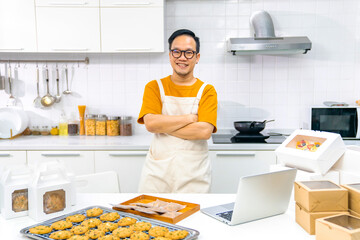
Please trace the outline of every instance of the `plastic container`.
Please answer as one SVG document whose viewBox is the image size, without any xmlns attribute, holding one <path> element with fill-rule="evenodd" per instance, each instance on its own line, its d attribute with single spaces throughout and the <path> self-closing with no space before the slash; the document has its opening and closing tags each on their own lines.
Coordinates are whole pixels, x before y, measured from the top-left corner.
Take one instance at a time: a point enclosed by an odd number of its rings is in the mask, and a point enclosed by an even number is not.
<svg viewBox="0 0 360 240">
<path fill-rule="evenodd" d="M 120 122 L 119 117 L 115 116 L 109 116 L 107 120 L 107 135 L 110 136 L 119 136 L 120 132 Z"/>
<path fill-rule="evenodd" d="M 85 134 L 88 136 L 95 136 L 96 120 L 96 115 L 92 114 L 88 114 L 86 115 L 85 126 Z"/>
<path fill-rule="evenodd" d="M 59 126 L 59 135 L 62 136 L 67 136 L 68 134 L 68 122 L 65 114 L 63 112 L 60 117 Z"/>
<path fill-rule="evenodd" d="M 123 136 L 132 136 L 132 117 L 130 116 L 121 116 L 120 119 L 120 135 Z"/>
<path fill-rule="evenodd" d="M 96 135 L 103 136 L 107 135 L 106 134 L 106 125 L 107 117 L 108 116 L 104 115 L 99 114 L 97 117 L 96 122 Z"/>
</svg>

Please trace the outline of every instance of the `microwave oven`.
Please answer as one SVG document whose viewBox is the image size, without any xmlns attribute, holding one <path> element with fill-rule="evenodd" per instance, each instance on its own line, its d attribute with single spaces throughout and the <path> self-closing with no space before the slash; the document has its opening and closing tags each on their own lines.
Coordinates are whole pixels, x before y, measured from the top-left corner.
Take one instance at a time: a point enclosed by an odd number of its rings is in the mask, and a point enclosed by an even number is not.
<svg viewBox="0 0 360 240">
<path fill-rule="evenodd" d="M 360 113 L 360 107 L 354 106 L 344 106 L 324 107 L 320 106 L 318 107 L 311 107 L 311 130 L 326 131 L 340 134 L 344 139 L 360 139 L 360 125 L 359 121 Z"/>
</svg>

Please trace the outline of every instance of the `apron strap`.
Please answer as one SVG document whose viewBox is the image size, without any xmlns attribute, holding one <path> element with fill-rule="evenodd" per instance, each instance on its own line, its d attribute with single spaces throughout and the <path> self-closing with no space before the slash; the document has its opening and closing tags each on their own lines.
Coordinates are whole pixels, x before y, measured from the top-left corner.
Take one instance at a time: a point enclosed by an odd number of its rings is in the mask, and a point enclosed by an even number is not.
<svg viewBox="0 0 360 240">
<path fill-rule="evenodd" d="M 157 81 L 160 91 L 161 101 L 164 102 L 165 96 L 163 85 L 161 80 L 159 79 L 155 80 Z"/>
<path fill-rule="evenodd" d="M 200 100 L 202 95 L 205 88 L 208 84 L 204 82 L 202 86 L 200 88 L 197 94 L 197 97 L 195 97 L 199 100 Z"/>
</svg>

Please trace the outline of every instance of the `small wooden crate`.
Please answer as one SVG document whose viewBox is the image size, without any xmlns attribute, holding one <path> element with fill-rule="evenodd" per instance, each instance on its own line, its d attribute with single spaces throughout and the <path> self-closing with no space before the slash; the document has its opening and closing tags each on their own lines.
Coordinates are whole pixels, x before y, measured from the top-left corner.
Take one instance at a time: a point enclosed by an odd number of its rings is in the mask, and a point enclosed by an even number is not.
<svg viewBox="0 0 360 240">
<path fill-rule="evenodd" d="M 157 220 L 174 224 L 180 221 L 196 212 L 200 210 L 200 205 L 198 204 L 191 203 L 185 202 L 169 199 L 158 197 L 146 195 L 141 195 L 139 196 L 124 202 L 120 204 L 123 205 L 129 205 L 132 203 L 149 203 L 157 200 L 157 199 L 162 201 L 169 202 L 177 203 L 183 205 L 187 205 L 184 209 L 177 211 L 183 214 L 177 216 L 173 218 L 166 217 L 159 215 L 155 215 L 143 213 L 135 210 L 129 209 L 124 209 L 118 208 L 114 206 L 113 209 L 116 210 L 130 213 Z"/>
</svg>

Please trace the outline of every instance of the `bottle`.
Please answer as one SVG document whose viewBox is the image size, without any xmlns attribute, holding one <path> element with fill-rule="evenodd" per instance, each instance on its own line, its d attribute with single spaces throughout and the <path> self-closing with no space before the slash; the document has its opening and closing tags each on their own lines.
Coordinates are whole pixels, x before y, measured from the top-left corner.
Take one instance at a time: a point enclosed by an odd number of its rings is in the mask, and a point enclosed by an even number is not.
<svg viewBox="0 0 360 240">
<path fill-rule="evenodd" d="M 60 117 L 59 126 L 59 135 L 62 136 L 67 136 L 68 134 L 68 124 L 67 119 L 65 113 L 62 113 Z"/>
</svg>

